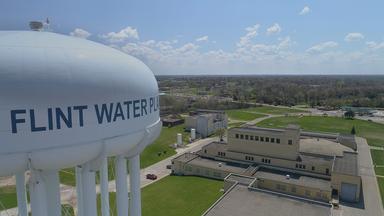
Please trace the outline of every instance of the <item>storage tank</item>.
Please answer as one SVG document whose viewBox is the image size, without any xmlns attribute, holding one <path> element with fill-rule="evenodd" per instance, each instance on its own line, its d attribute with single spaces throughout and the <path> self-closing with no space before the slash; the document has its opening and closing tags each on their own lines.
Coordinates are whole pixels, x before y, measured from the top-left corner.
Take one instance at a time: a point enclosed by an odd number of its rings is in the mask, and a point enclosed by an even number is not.
<svg viewBox="0 0 384 216">
<path fill-rule="evenodd" d="M 149 68 L 139 60 L 115 49 L 83 39 L 47 32 L 25 31 L 0 31 L 0 176 L 15 175 L 22 179 L 26 170 L 31 170 L 30 188 L 32 215 L 59 215 L 60 202 L 51 207 L 48 201 L 57 200 L 58 181 L 57 172 L 61 168 L 78 167 L 78 180 L 83 182 L 82 188 L 78 189 L 78 197 L 83 197 L 79 209 L 81 215 L 96 215 L 94 172 L 104 165 L 108 156 L 117 156 L 117 167 L 123 172 L 126 167 L 126 159 L 130 160 L 136 173 L 130 175 L 136 183 L 139 178 L 139 153 L 158 136 L 161 130 L 161 122 L 159 116 L 159 106 L 158 87 L 155 77 Z M 124 180 L 126 177 L 126 173 L 117 173 L 122 183 L 116 185 L 122 188 L 122 192 L 116 191 L 122 196 L 123 202 L 128 201 Z M 126 205 L 117 207 L 121 215 L 128 211 Z M 130 208 L 139 208 L 139 200 L 133 198 L 134 205 Z M 140 209 L 131 209 L 134 215 L 140 215 Z M 22 184 L 17 184 L 18 189 L 22 195 Z M 141 191 L 134 188 L 135 194 Z"/>
<path fill-rule="evenodd" d="M 182 134 L 181 133 L 177 133 L 177 144 L 178 146 L 182 146 L 183 142 L 182 141 Z"/>
<path fill-rule="evenodd" d="M 191 139 L 194 140 L 196 139 L 196 132 L 195 128 L 192 128 L 191 131 Z"/>
</svg>

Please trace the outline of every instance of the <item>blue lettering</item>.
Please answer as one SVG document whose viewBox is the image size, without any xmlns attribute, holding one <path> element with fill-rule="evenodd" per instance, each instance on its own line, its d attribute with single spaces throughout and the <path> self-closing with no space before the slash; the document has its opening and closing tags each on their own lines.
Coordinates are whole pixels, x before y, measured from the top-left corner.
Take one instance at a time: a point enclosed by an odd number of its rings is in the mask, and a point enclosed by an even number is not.
<svg viewBox="0 0 384 216">
<path fill-rule="evenodd" d="M 53 115 L 52 108 L 48 108 L 48 128 L 49 130 L 53 130 Z"/>
<path fill-rule="evenodd" d="M 133 103 L 133 107 L 134 111 L 133 113 L 135 118 L 140 117 L 140 113 L 136 112 L 140 110 L 140 100 L 134 100 Z"/>
<path fill-rule="evenodd" d="M 152 97 L 150 97 L 150 113 L 152 113 L 152 109 L 154 108 L 154 98 Z"/>
<path fill-rule="evenodd" d="M 17 124 L 20 123 L 24 123 L 26 122 L 25 119 L 20 119 L 16 118 L 16 115 L 19 114 L 26 114 L 26 110 L 11 110 L 11 119 L 12 133 L 17 133 Z"/>
<path fill-rule="evenodd" d="M 74 108 L 72 109 L 80 111 L 79 112 L 79 126 L 82 127 L 84 126 L 84 117 L 83 110 L 88 109 L 88 106 L 84 105 L 82 106 L 74 106 Z"/>
<path fill-rule="evenodd" d="M 120 103 L 117 103 L 115 112 L 114 116 L 113 121 L 117 121 L 116 120 L 119 116 L 122 120 L 126 119 L 124 117 L 122 108 Z"/>
<path fill-rule="evenodd" d="M 104 116 L 106 116 L 106 119 L 108 123 L 111 122 L 113 106 L 113 103 L 110 103 L 109 106 L 109 110 L 106 104 L 102 104 L 101 110 L 100 112 L 99 108 L 97 104 L 95 106 L 96 114 L 98 119 L 98 123 L 101 124 L 102 124 L 104 120 Z"/>
<path fill-rule="evenodd" d="M 33 132 L 45 131 L 46 129 L 46 127 L 36 127 L 35 116 L 34 110 L 32 109 L 29 110 L 30 114 L 30 118 L 31 130 Z"/>
<path fill-rule="evenodd" d="M 145 116 L 146 114 L 147 116 L 147 100 L 145 99 L 141 99 L 141 116 L 143 116 L 144 114 L 143 113 L 143 109 L 145 111 Z"/>
<path fill-rule="evenodd" d="M 132 101 L 127 101 L 122 104 L 126 105 L 126 107 L 127 119 L 131 118 L 130 117 L 130 105 L 132 105 Z"/>
<path fill-rule="evenodd" d="M 67 109 L 68 114 L 66 118 L 66 116 L 60 108 L 56 108 L 56 123 L 57 129 L 61 129 L 61 121 L 62 119 L 68 128 L 72 128 L 72 114 L 71 109 L 69 106 Z"/>
</svg>

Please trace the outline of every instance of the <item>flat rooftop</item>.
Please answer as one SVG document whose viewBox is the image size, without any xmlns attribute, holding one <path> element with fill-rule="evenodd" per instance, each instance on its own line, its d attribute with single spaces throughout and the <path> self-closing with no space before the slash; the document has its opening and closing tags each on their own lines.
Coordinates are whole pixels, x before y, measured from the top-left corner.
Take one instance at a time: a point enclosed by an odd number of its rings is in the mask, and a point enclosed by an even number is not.
<svg viewBox="0 0 384 216">
<path fill-rule="evenodd" d="M 331 215 L 331 210 L 329 207 L 297 200 L 257 191 L 249 190 L 245 185 L 238 184 L 229 191 L 204 214 L 204 216 L 244 216 L 248 215 L 257 216 L 327 216 Z"/>
<path fill-rule="evenodd" d="M 343 174 L 357 176 L 358 174 L 358 170 L 357 153 L 351 152 L 344 152 L 344 156 L 342 157 L 336 157 L 334 162 L 333 171 L 334 172 L 340 173 Z"/>
<path fill-rule="evenodd" d="M 259 178 L 271 180 L 282 182 L 299 186 L 303 186 L 307 187 L 320 189 L 326 191 L 330 191 L 331 189 L 331 184 L 329 180 L 320 179 L 294 173 L 276 170 L 271 169 L 261 168 L 252 176 Z M 289 178 L 287 178 L 287 175 L 289 175 Z"/>
<path fill-rule="evenodd" d="M 319 155 L 332 156 L 330 157 L 337 156 L 343 156 L 343 152 L 346 151 L 353 151 L 352 149 L 337 142 L 329 140 L 330 139 L 316 138 L 301 138 L 300 141 L 299 151 L 302 153 L 305 153 Z"/>
<path fill-rule="evenodd" d="M 213 160 L 200 157 L 196 157 L 188 162 L 188 164 L 194 165 L 196 166 L 208 168 L 218 170 L 235 173 L 243 173 L 246 169 L 248 166 L 241 164 L 226 162 Z"/>
</svg>

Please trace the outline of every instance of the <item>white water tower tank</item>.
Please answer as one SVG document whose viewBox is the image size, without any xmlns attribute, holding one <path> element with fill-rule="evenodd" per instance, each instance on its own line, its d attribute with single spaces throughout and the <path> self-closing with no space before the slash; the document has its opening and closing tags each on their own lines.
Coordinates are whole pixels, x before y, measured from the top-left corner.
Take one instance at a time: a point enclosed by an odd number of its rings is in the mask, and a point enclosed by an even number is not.
<svg viewBox="0 0 384 216">
<path fill-rule="evenodd" d="M 194 140 L 196 139 L 196 132 L 195 128 L 192 128 L 191 131 L 191 139 Z"/>
<path fill-rule="evenodd" d="M 115 49 L 87 40 L 47 32 L 29 31 L 0 31 L 0 176 L 5 176 L 23 173 L 27 170 L 32 170 L 32 176 L 38 179 L 50 172 L 65 168 L 81 165 L 83 170 L 93 172 L 99 169 L 101 161 L 109 156 L 123 155 L 122 160 L 134 158 L 136 172 L 140 152 L 158 136 L 161 130 L 161 122 L 159 116 L 159 97 L 157 81 L 149 68 L 139 60 Z M 43 196 L 31 196 L 32 215 L 55 215 L 50 210 L 34 207 L 47 201 L 42 198 L 50 199 L 49 189 L 39 190 L 45 184 L 31 185 L 38 191 L 49 191 Z M 86 205 L 84 215 L 95 215 L 95 210 Z M 91 199 L 83 199 L 94 208 L 96 202 Z M 57 180 L 57 172 L 52 178 Z M 84 173 L 83 180 L 88 174 Z M 117 207 L 122 211 L 125 209 Z"/>
</svg>

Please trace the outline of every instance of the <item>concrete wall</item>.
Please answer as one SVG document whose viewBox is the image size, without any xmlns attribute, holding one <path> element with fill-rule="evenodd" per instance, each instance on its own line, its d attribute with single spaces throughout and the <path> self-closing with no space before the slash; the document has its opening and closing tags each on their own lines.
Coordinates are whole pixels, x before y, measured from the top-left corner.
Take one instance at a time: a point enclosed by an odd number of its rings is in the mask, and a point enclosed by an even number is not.
<svg viewBox="0 0 384 216">
<path fill-rule="evenodd" d="M 253 186 L 258 188 L 289 194 L 296 196 L 304 197 L 310 199 L 321 201 L 328 202 L 331 200 L 331 189 L 327 190 L 322 190 L 318 188 L 305 187 L 303 186 L 286 183 L 273 180 L 259 178 L 255 183 Z"/>
<path fill-rule="evenodd" d="M 357 186 L 357 190 L 355 196 L 355 200 L 356 202 L 359 201 L 360 197 L 361 185 L 361 177 L 359 176 L 354 176 L 342 174 L 340 173 L 332 172 L 331 183 L 332 188 L 339 191 L 338 192 L 340 195 L 341 191 L 341 187 L 342 183 L 346 183 L 355 185 Z"/>
<path fill-rule="evenodd" d="M 300 130 L 290 130 L 286 129 L 284 132 L 280 132 L 264 130 L 248 130 L 240 128 L 233 128 L 228 131 L 228 150 L 238 152 L 248 152 L 252 154 L 264 155 L 266 156 L 282 158 L 293 160 L 296 160 L 299 150 Z M 250 140 L 250 136 L 258 136 L 260 140 Z M 287 142 L 291 139 L 292 143 L 290 146 Z M 280 139 L 280 143 L 275 142 L 278 139 Z M 260 137 L 263 137 L 264 141 L 261 141 Z M 273 144 L 270 140 L 274 139 Z M 236 134 L 238 134 L 238 138 L 236 138 Z M 241 135 L 243 135 L 243 139 L 241 139 Z M 267 138 L 269 140 L 267 143 Z M 248 137 L 248 139 L 244 138 Z"/>
<path fill-rule="evenodd" d="M 314 161 L 308 162 L 298 162 L 295 160 L 289 160 L 278 158 L 274 158 L 266 156 L 257 155 L 251 154 L 247 154 L 240 152 L 235 152 L 229 151 L 224 148 L 220 149 L 217 148 L 213 145 L 203 146 L 201 153 L 200 152 L 201 156 L 212 158 L 228 159 L 232 161 L 242 161 L 248 163 L 254 163 L 280 167 L 287 168 L 299 171 L 308 172 L 321 175 L 321 177 L 329 178 L 330 173 L 327 176 L 326 173 L 327 168 L 330 172 L 332 166 L 333 161 L 325 162 L 321 163 L 321 164 L 313 162 Z M 296 164 L 305 165 L 305 169 L 300 168 L 296 168 Z M 226 157 L 219 156 L 218 152 L 224 152 Z M 268 159 L 270 163 L 263 163 L 263 159 Z M 312 171 L 312 165 L 316 169 Z M 246 158 L 249 159 L 249 158 L 254 160 L 246 160 Z"/>
</svg>

